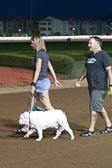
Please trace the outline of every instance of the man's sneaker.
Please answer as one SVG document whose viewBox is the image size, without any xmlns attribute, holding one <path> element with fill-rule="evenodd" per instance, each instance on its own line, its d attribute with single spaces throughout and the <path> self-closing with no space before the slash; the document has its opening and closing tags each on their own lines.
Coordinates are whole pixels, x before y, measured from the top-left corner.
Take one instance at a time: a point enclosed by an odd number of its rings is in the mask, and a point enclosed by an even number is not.
<svg viewBox="0 0 112 168">
<path fill-rule="evenodd" d="M 112 126 L 110 127 L 106 127 L 105 130 L 101 131 L 102 135 L 103 134 L 111 133 L 112 131 Z"/>
<path fill-rule="evenodd" d="M 68 131 L 64 130 L 61 132 L 61 135 L 65 135 L 67 132 Z M 54 133 L 51 133 L 51 135 L 56 135 L 56 132 L 52 132 Z"/>
<path fill-rule="evenodd" d="M 61 135 L 65 135 L 67 132 L 68 131 L 64 130 L 61 132 Z"/>
<path fill-rule="evenodd" d="M 84 131 L 86 132 L 80 134 L 80 136 L 85 137 L 91 136 L 95 136 L 96 135 L 94 131 L 86 130 L 88 131 Z"/>
</svg>

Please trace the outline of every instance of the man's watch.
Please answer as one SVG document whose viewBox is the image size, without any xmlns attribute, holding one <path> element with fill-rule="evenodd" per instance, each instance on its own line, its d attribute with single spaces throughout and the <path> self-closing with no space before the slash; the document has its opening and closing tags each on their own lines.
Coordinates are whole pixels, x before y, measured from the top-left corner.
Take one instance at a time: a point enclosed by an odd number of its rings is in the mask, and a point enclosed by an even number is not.
<svg viewBox="0 0 112 168">
<path fill-rule="evenodd" d="M 110 84 L 109 87 L 112 87 L 112 84 Z"/>
</svg>

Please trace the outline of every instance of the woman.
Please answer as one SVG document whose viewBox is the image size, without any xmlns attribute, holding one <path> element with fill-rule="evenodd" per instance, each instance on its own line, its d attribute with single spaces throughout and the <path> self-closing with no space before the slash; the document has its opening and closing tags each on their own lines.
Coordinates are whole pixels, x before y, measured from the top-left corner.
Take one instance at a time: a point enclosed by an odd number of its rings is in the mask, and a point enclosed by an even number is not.
<svg viewBox="0 0 112 168">
<path fill-rule="evenodd" d="M 31 38 L 31 46 L 35 51 L 36 49 L 36 55 L 32 62 L 33 68 L 33 79 L 31 85 L 31 97 L 30 108 L 31 110 L 34 106 L 35 102 L 37 103 L 38 99 L 39 99 L 46 110 L 49 110 L 54 109 L 52 105 L 51 104 L 49 97 L 49 91 L 51 84 L 51 83 L 48 77 L 48 68 L 51 73 L 54 79 L 54 80 L 56 87 L 61 87 L 61 85 L 59 81 L 57 80 L 56 75 L 52 66 L 50 62 L 48 54 L 46 53 L 46 49 L 44 41 L 41 36 L 35 36 Z M 17 130 L 18 134 L 19 133 L 27 132 L 29 130 L 29 126 L 25 125 L 22 129 Z"/>
<path fill-rule="evenodd" d="M 33 93 L 37 90 L 38 97 L 41 102 L 46 110 L 49 110 L 54 108 L 51 105 L 49 97 L 49 90 L 51 85 L 50 81 L 48 77 L 48 69 L 49 69 L 54 79 L 56 87 L 60 87 L 61 85 L 57 80 L 54 70 L 49 60 L 49 57 L 47 53 L 46 54 L 46 49 L 45 44 L 41 36 L 36 36 L 31 38 L 31 45 L 36 52 L 36 56 L 33 61 L 32 63 L 33 65 L 33 80 L 31 85 L 32 85 L 31 89 L 31 93 Z M 33 108 L 33 105 L 32 106 Z"/>
</svg>

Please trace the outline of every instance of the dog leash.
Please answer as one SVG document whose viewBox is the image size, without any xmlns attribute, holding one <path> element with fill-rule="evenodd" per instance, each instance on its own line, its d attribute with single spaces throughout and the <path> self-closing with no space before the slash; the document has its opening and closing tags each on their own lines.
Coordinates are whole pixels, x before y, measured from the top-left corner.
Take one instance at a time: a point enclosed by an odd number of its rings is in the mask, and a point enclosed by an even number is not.
<svg viewBox="0 0 112 168">
<path fill-rule="evenodd" d="M 31 111 L 43 111 L 44 113 L 45 109 L 38 106 L 35 106 L 35 105 L 37 102 L 36 100 L 33 107 L 34 108 L 31 108 L 32 104 L 33 97 L 34 98 L 37 100 L 38 98 L 36 94 L 36 92 L 32 93 L 31 92 L 30 101 L 30 107 L 28 111 L 29 113 L 29 125 L 31 123 L 30 120 L 30 115 Z"/>
<path fill-rule="evenodd" d="M 32 110 L 32 106 L 31 108 L 32 104 L 32 103 L 34 96 L 35 93 L 33 93 L 35 92 L 31 93 L 30 98 L 30 106 L 28 111 L 29 113 L 29 125 L 31 123 L 30 120 L 30 114 Z"/>
</svg>

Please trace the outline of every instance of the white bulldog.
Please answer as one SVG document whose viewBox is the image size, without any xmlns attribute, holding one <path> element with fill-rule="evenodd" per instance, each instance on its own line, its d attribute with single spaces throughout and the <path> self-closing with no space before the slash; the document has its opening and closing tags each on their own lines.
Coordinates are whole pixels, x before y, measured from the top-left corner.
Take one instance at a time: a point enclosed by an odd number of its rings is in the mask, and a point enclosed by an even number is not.
<svg viewBox="0 0 112 168">
<path fill-rule="evenodd" d="M 43 111 L 45 112 L 41 111 L 32 111 L 29 113 L 30 112 L 25 112 L 20 115 L 19 119 L 19 123 L 22 125 L 30 125 L 31 129 L 28 132 L 24 137 L 25 138 L 29 138 L 30 135 L 36 131 L 34 130 L 37 130 L 39 137 L 39 138 L 35 140 L 37 141 L 41 141 L 43 137 L 43 130 L 49 128 L 55 128 L 57 129 L 56 136 L 52 138 L 55 139 L 57 139 L 61 134 L 62 131 L 65 130 L 70 134 L 71 138 L 71 140 L 75 140 L 74 139 L 73 131 L 71 130 L 67 120 L 67 118 L 64 112 L 61 110 L 53 109 L 55 110 Z"/>
</svg>

